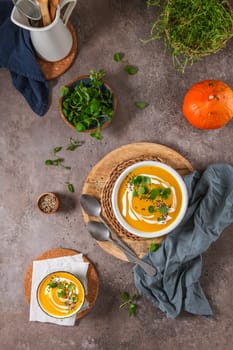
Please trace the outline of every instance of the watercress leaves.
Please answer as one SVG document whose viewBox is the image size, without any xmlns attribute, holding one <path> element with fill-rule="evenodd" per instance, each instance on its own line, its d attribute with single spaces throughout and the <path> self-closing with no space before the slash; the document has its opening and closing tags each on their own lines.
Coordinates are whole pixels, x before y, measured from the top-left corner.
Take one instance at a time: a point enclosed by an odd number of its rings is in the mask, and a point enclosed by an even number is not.
<svg viewBox="0 0 233 350">
<path fill-rule="evenodd" d="M 72 168 L 69 166 L 65 166 L 63 163 L 64 159 L 60 158 L 55 158 L 57 159 L 49 159 L 45 160 L 45 165 L 50 166 L 60 166 L 65 169 L 69 170 Z"/>
<path fill-rule="evenodd" d="M 120 304 L 120 308 L 122 308 L 127 307 L 128 311 L 128 313 L 129 317 L 133 316 L 135 313 L 137 306 L 135 302 L 133 302 L 137 299 L 137 295 L 133 294 L 135 295 L 130 296 L 128 292 L 123 292 L 121 295 L 121 299 L 122 303 Z"/>
<path fill-rule="evenodd" d="M 89 135 L 99 140 L 102 139 L 101 132 L 101 123 L 105 122 L 112 119 L 114 109 L 113 104 L 113 93 L 103 84 L 102 78 L 105 74 L 103 70 L 99 70 L 98 72 L 91 70 L 89 77 L 90 77 L 89 81 L 81 80 L 75 87 L 70 89 L 67 94 L 65 89 L 60 89 L 65 93 L 62 100 L 62 110 L 64 115 L 71 124 L 74 125 L 78 132 L 84 132 L 87 130 L 93 131 Z"/>
</svg>

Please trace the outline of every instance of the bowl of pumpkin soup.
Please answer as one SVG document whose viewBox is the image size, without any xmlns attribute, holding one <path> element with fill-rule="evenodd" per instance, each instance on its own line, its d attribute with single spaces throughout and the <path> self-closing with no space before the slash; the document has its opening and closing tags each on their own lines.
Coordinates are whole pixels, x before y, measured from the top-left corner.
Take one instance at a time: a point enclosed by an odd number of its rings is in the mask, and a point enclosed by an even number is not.
<svg viewBox="0 0 233 350">
<path fill-rule="evenodd" d="M 125 169 L 118 177 L 114 185 L 112 193 L 112 205 L 114 214 L 119 223 L 129 232 L 137 236 L 147 238 L 153 238 L 162 236 L 170 232 L 179 225 L 183 218 L 187 209 L 188 203 L 188 195 L 185 183 L 180 175 L 171 167 L 165 164 L 155 161 L 142 161 L 134 164 Z"/>
<path fill-rule="evenodd" d="M 37 297 L 38 303 L 41 308 L 44 312 L 50 316 L 57 318 L 66 318 L 71 316 L 77 313 L 81 308 L 84 302 L 85 298 L 85 293 L 84 288 L 80 280 L 73 274 L 68 272 L 62 271 L 58 271 L 53 273 L 48 274 L 40 283 L 37 290 Z"/>
</svg>

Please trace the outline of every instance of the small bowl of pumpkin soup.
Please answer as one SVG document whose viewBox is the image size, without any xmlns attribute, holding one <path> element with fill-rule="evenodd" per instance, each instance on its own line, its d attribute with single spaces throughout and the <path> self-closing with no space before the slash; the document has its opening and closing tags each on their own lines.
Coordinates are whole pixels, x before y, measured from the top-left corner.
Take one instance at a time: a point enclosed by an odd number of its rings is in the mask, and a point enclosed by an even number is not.
<svg viewBox="0 0 233 350">
<path fill-rule="evenodd" d="M 133 164 L 124 170 L 117 179 L 114 185 L 112 193 L 112 205 L 114 214 L 119 223 L 129 232 L 137 236 L 147 238 L 153 238 L 162 236 L 168 233 L 178 226 L 185 214 L 188 204 L 188 195 L 185 183 L 180 175 L 171 167 L 162 163 L 154 161 L 143 161 Z"/>
<path fill-rule="evenodd" d="M 37 297 L 38 303 L 41 308 L 44 312 L 50 316 L 57 318 L 65 318 L 70 317 L 78 312 L 81 308 L 84 302 L 85 298 L 85 293 L 84 288 L 80 280 L 73 274 L 68 272 L 62 271 L 58 271 L 53 273 L 48 274 L 40 283 L 37 290 Z"/>
</svg>

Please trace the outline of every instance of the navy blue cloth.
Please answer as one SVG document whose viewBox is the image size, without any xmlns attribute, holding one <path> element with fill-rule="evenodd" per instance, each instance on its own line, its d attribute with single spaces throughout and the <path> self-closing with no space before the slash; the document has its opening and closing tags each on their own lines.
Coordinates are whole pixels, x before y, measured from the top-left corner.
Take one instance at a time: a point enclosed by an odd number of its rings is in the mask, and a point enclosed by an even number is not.
<svg viewBox="0 0 233 350">
<path fill-rule="evenodd" d="M 47 110 L 49 98 L 49 89 L 48 84 L 36 60 L 34 51 L 31 43 L 29 31 L 23 29 L 12 23 L 10 17 L 13 6 L 13 3 L 8 1 L 0 1 L 0 66 L 9 69 L 12 79 L 13 84 L 17 90 L 21 92 L 33 111 L 39 116 L 43 116 Z"/>
<path fill-rule="evenodd" d="M 136 287 L 140 294 L 144 295 L 163 311 L 165 312 L 168 317 L 174 318 L 178 316 L 183 308 L 192 314 L 201 315 L 208 317 L 212 317 L 212 310 L 201 287 L 199 280 L 201 275 L 202 263 L 201 254 L 206 251 L 213 242 L 217 240 L 225 228 L 233 222 L 233 166 L 226 164 L 212 164 L 202 174 L 194 172 L 184 178 L 189 194 L 189 204 L 187 212 L 181 224 L 172 232 L 165 239 L 158 250 L 148 254 L 142 259 L 155 266 L 158 272 L 156 276 L 149 276 L 137 264 L 134 268 L 134 278 Z"/>
</svg>

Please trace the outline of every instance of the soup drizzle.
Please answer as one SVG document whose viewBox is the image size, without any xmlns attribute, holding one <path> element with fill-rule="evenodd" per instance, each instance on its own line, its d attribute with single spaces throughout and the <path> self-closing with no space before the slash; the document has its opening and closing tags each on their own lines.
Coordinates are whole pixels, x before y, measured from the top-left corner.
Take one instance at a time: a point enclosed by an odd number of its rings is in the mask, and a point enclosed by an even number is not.
<svg viewBox="0 0 233 350">
<path fill-rule="evenodd" d="M 122 214 L 125 218 L 128 214 L 133 221 L 142 221 L 146 223 L 160 225 L 166 223 L 173 218 L 168 214 L 176 211 L 177 202 L 176 193 L 174 187 L 170 185 L 158 176 L 146 174 L 128 177 L 127 180 L 126 185 L 122 199 Z"/>
</svg>

